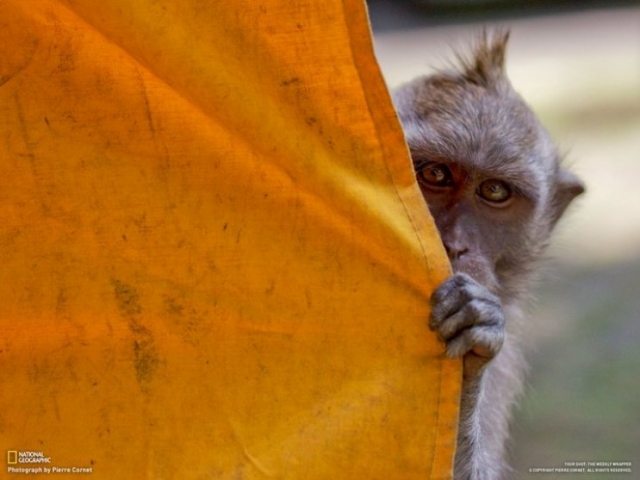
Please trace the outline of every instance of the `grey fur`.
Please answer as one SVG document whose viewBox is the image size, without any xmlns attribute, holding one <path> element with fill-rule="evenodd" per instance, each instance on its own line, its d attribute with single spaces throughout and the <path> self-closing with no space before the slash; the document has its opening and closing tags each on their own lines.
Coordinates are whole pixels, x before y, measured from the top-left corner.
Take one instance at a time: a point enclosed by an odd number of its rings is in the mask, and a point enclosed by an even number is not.
<svg viewBox="0 0 640 480">
<path fill-rule="evenodd" d="M 439 185 L 423 181 L 422 188 L 452 264 L 454 275 L 440 286 L 433 295 L 430 326 L 446 344 L 448 355 L 463 357 L 464 373 L 458 441 L 454 465 L 454 479 L 459 480 L 497 480 L 509 477 L 505 448 L 509 433 L 510 411 L 522 389 L 526 364 L 522 350 L 524 309 L 536 270 L 556 223 L 572 200 L 584 191 L 582 183 L 561 165 L 561 158 L 549 136 L 530 109 L 513 89 L 505 74 L 504 65 L 508 31 L 500 31 L 492 35 L 483 32 L 470 57 L 458 55 L 458 67 L 416 79 L 393 92 L 394 101 L 405 132 L 417 173 L 435 164 L 445 166 L 432 171 L 433 175 L 447 172 L 452 183 Z M 485 179 L 502 181 L 510 196 L 504 206 L 481 197 L 479 187 Z"/>
</svg>

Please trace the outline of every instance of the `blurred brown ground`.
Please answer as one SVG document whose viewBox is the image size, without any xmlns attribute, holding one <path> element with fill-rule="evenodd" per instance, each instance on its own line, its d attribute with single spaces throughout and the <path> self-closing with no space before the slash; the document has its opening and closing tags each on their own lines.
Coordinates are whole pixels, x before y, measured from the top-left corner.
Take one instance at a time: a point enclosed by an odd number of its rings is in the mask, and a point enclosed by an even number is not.
<svg viewBox="0 0 640 480">
<path fill-rule="evenodd" d="M 566 155 L 569 164 L 586 182 L 589 191 L 571 210 L 557 233 L 531 318 L 531 371 L 527 392 L 517 412 L 512 446 L 513 478 L 563 478 L 567 475 L 530 474 L 529 467 L 563 467 L 566 462 L 633 462 L 633 474 L 587 475 L 591 478 L 640 478 L 640 185 L 640 6 L 623 8 L 586 10 L 562 13 L 458 24 L 450 20 L 447 25 L 420 27 L 414 18 L 409 26 L 392 30 L 374 28 L 376 54 L 390 88 L 447 63 L 453 48 L 464 48 L 484 26 L 508 25 L 512 31 L 508 56 L 508 71 L 513 84 L 541 118 Z M 395 22 L 388 1 L 383 15 Z"/>
</svg>

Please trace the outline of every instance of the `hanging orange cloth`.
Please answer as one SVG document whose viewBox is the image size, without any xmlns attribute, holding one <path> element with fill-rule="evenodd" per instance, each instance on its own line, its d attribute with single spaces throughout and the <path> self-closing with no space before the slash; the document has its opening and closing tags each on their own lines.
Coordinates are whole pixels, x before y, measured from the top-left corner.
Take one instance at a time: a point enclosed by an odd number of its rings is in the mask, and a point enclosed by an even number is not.
<svg viewBox="0 0 640 480">
<path fill-rule="evenodd" d="M 364 4 L 358 0 L 238 0 L 212 3 L 199 0 L 7 0 L 0 3 L 0 376 L 0 448 L 7 452 L 4 478 L 25 474 L 24 469 L 54 469 L 59 478 L 128 479 L 450 479 L 457 415 L 460 363 L 443 358 L 443 348 L 427 327 L 429 294 L 448 275 L 445 256 L 413 176 L 402 134 L 373 54 Z"/>
</svg>

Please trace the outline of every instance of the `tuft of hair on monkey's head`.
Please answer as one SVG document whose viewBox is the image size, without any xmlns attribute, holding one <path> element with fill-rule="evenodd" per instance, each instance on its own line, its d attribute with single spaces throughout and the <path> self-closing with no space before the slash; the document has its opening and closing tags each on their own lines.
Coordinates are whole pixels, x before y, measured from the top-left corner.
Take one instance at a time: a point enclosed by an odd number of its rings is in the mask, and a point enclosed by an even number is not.
<svg viewBox="0 0 640 480">
<path fill-rule="evenodd" d="M 498 29 L 490 35 L 485 28 L 480 35 L 473 50 L 473 56 L 469 57 L 457 52 L 456 56 L 462 69 L 464 78 L 469 82 L 483 87 L 487 89 L 495 89 L 504 84 L 506 80 L 505 63 L 507 45 L 510 35 L 510 30 L 506 29 Z"/>
</svg>

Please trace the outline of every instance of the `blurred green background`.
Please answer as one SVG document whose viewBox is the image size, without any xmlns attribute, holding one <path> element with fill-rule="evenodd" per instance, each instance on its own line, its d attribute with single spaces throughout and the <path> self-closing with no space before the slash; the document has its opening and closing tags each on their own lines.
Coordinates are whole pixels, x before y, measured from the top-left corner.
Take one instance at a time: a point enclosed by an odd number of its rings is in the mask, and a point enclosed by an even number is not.
<svg viewBox="0 0 640 480">
<path fill-rule="evenodd" d="M 638 2 L 505 1 L 441 0 L 369 0 L 369 6 L 377 58 L 390 88 L 419 75 L 426 74 L 449 61 L 453 49 L 464 49 L 485 26 L 509 26 L 512 32 L 507 60 L 511 82 L 534 109 L 566 155 L 569 164 L 584 180 L 589 191 L 570 210 L 556 234 L 529 319 L 530 369 L 527 389 L 516 413 L 510 450 L 515 479 L 566 478 L 567 474 L 532 474 L 529 467 L 563 467 L 566 462 L 632 462 L 632 474 L 585 474 L 591 479 L 640 478 L 640 6 Z"/>
</svg>

